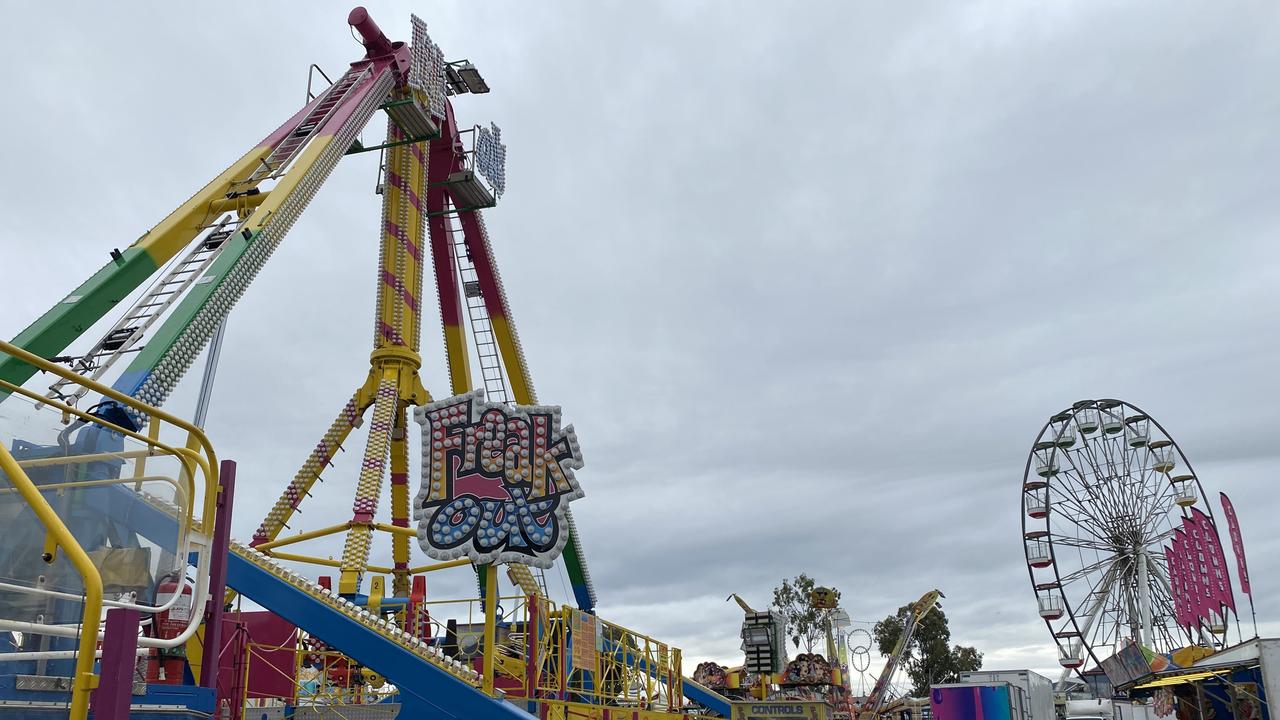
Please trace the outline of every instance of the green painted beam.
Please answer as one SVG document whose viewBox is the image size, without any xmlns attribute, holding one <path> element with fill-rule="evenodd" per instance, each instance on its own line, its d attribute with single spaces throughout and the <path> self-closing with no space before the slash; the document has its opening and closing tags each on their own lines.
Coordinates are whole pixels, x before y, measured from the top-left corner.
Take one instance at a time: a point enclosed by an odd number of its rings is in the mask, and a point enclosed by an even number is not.
<svg viewBox="0 0 1280 720">
<path fill-rule="evenodd" d="M 11 343 L 45 359 L 58 356 L 75 340 L 115 307 L 157 270 L 157 264 L 142 248 L 130 247 L 115 258 L 15 337 Z M 20 386 L 34 375 L 35 368 L 12 357 L 0 356 L 0 379 Z M 7 394 L 0 390 L 0 400 Z"/>
<path fill-rule="evenodd" d="M 150 332 L 145 346 L 138 352 L 113 386 L 118 391 L 133 396 L 164 357 L 174 350 L 175 344 L 207 304 L 215 291 L 227 281 L 228 276 L 261 235 L 255 232 L 247 240 L 242 233 L 235 233 L 224 241 L 224 247 L 205 273 L 190 286 L 181 299 L 161 324 Z M 199 348 L 189 348 L 192 359 L 199 352 Z"/>
</svg>

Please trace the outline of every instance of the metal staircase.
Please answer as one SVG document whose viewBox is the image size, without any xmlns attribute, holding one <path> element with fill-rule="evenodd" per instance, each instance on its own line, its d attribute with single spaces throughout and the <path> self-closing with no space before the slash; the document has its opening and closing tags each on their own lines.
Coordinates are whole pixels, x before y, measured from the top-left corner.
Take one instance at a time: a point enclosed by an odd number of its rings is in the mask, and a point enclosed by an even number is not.
<svg viewBox="0 0 1280 720">
<path fill-rule="evenodd" d="M 466 664 L 448 657 L 438 648 L 416 638 L 379 617 L 294 573 L 254 550 L 233 544 L 227 568 L 229 586 L 362 664 L 376 671 L 397 687 L 410 703 L 433 717 L 465 719 L 504 718 L 511 720 L 532 720 L 532 716 L 512 704 L 485 694 L 479 688 L 480 676 Z"/>
</svg>

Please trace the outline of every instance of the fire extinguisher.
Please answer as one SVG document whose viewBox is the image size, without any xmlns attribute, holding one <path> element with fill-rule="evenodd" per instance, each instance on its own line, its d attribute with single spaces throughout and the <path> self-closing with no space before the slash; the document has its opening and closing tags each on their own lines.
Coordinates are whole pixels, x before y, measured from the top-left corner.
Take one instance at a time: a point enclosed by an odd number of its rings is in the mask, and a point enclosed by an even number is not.
<svg viewBox="0 0 1280 720">
<path fill-rule="evenodd" d="M 164 606 L 177 594 L 181 595 L 168 610 L 156 613 L 153 618 L 152 636 L 161 639 L 171 639 L 180 635 L 188 626 L 191 616 L 191 603 L 192 589 L 180 573 L 171 573 L 162 577 L 156 589 L 156 606 Z M 172 685 L 182 684 L 186 660 L 185 643 L 172 648 L 153 648 L 148 661 L 147 682 Z"/>
</svg>

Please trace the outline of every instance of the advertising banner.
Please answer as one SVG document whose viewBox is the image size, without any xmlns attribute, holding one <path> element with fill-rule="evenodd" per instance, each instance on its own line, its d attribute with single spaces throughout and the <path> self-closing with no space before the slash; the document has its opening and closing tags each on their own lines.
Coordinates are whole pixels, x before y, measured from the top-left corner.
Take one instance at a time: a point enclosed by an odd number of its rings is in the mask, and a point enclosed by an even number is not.
<svg viewBox="0 0 1280 720">
<path fill-rule="evenodd" d="M 572 635 L 572 646 L 571 659 L 573 668 L 594 671 L 597 663 L 597 618 L 588 613 L 573 609 L 570 628 Z"/>
<path fill-rule="evenodd" d="M 1235 556 L 1237 560 L 1239 580 L 1242 591 L 1247 595 L 1251 596 L 1251 590 L 1247 565 L 1242 536 L 1237 516 L 1232 503 L 1225 493 L 1220 493 L 1220 499 L 1227 522 L 1229 534 Z"/>
<path fill-rule="evenodd" d="M 1215 610 L 1221 612 L 1222 606 L 1235 611 L 1234 596 L 1225 557 L 1225 553 L 1218 534 L 1216 526 L 1211 517 L 1197 508 L 1191 508 L 1191 521 L 1199 527 L 1201 544 L 1203 549 L 1206 576 Z"/>
</svg>

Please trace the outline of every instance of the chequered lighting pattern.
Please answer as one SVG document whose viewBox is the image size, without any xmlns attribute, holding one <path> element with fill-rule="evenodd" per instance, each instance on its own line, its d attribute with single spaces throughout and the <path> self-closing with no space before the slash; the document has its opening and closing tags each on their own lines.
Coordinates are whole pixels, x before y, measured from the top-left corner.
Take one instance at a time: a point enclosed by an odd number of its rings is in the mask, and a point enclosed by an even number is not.
<svg viewBox="0 0 1280 720">
<path fill-rule="evenodd" d="M 497 196 L 501 196 L 505 191 L 505 179 L 506 145 L 501 142 L 501 130 L 492 121 L 489 128 L 479 127 L 474 147 L 476 168 L 488 181 Z"/>
<path fill-rule="evenodd" d="M 412 30 L 411 61 L 408 84 L 426 94 L 428 99 L 428 111 L 434 116 L 442 119 L 445 115 L 445 64 L 443 52 L 430 38 L 427 29 L 426 23 L 415 15 L 411 15 Z"/>
</svg>

